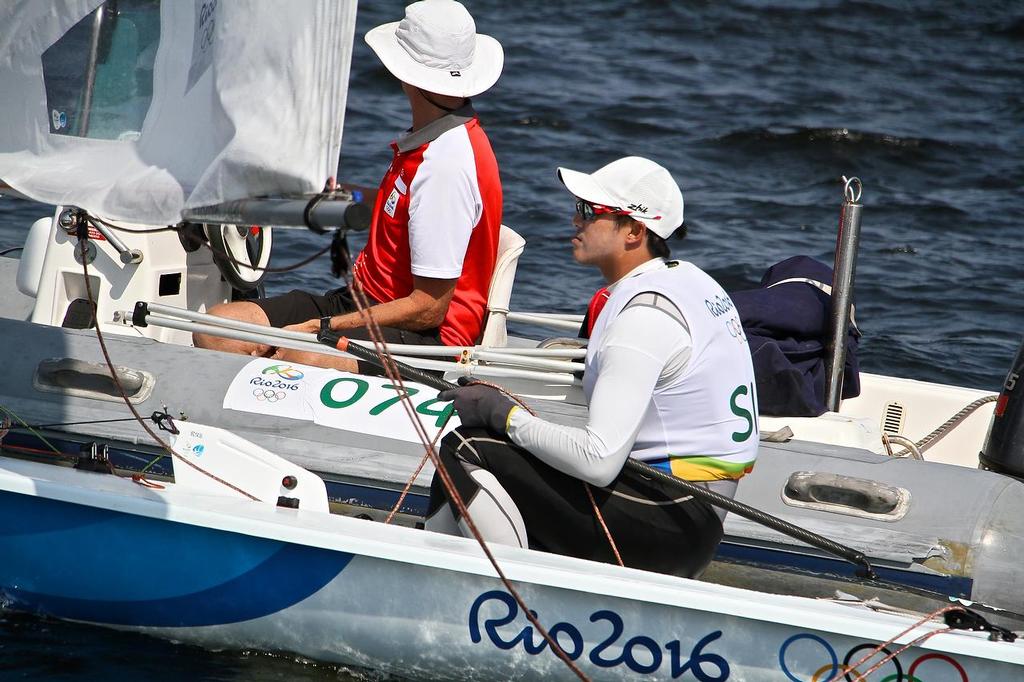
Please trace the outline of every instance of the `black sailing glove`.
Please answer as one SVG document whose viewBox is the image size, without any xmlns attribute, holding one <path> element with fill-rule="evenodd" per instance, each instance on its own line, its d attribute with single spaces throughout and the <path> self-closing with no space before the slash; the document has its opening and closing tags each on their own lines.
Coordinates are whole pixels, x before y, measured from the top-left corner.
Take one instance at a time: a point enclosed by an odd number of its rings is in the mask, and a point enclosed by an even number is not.
<svg viewBox="0 0 1024 682">
<path fill-rule="evenodd" d="M 453 400 L 455 409 L 463 425 L 467 427 L 484 427 L 494 434 L 500 436 L 505 436 L 508 417 L 515 403 L 498 390 L 489 386 L 477 384 L 449 389 L 438 393 L 438 399 L 444 401 Z"/>
</svg>

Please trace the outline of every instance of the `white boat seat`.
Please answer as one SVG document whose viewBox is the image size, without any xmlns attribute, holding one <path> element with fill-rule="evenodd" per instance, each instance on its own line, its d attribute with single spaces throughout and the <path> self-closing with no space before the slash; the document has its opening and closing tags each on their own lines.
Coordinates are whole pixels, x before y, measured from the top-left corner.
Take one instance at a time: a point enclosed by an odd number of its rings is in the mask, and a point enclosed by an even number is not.
<svg viewBox="0 0 1024 682">
<path fill-rule="evenodd" d="M 506 317 L 509 311 L 509 306 L 518 260 L 525 247 L 526 241 L 508 226 L 501 224 L 499 236 L 497 259 L 490 283 L 483 328 L 480 339 L 480 344 L 486 346 L 505 346 L 507 342 Z"/>
</svg>

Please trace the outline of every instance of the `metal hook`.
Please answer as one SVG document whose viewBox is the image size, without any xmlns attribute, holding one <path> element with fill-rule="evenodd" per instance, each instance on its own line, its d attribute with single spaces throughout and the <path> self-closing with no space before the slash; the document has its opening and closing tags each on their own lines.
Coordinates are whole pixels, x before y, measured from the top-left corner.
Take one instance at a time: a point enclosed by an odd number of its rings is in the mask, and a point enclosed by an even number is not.
<svg viewBox="0 0 1024 682">
<path fill-rule="evenodd" d="M 859 203 L 862 192 L 862 184 L 859 178 L 855 177 L 848 178 L 844 175 L 842 179 L 844 183 L 844 195 L 848 203 Z"/>
</svg>

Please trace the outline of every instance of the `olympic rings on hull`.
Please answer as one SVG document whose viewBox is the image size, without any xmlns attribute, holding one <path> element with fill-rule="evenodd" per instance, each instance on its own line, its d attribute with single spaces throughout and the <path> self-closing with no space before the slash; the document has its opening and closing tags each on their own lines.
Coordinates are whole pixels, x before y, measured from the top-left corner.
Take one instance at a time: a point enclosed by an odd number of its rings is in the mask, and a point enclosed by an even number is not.
<svg viewBox="0 0 1024 682">
<path fill-rule="evenodd" d="M 864 653 L 878 648 L 878 644 L 866 642 L 851 647 L 840 662 L 837 652 L 827 640 L 815 634 L 803 633 L 790 636 L 779 648 L 779 665 L 787 679 L 793 682 L 823 682 L 834 679 L 841 672 L 844 679 L 850 682 L 856 678 L 856 674 L 867 670 L 871 664 L 871 659 L 860 667 L 864 670 L 855 670 L 850 667 L 851 662 L 858 660 Z M 906 670 L 897 656 L 893 658 L 884 666 L 892 672 L 880 678 L 878 682 L 935 682 L 928 679 L 916 676 L 920 666 L 929 661 L 937 661 L 945 664 L 956 674 L 952 676 L 946 675 L 941 676 L 942 682 L 959 680 L 963 682 L 969 682 L 969 677 L 961 664 L 946 654 L 931 652 L 918 655 Z M 801 641 L 812 642 L 822 647 L 824 655 L 820 658 L 825 662 L 808 678 L 803 678 L 796 675 L 789 666 L 807 658 L 808 651 L 802 651 L 799 656 L 791 654 L 787 657 L 791 646 Z M 878 650 L 879 655 L 888 656 L 894 652 L 884 647 Z"/>
<path fill-rule="evenodd" d="M 282 391 L 276 391 L 272 389 L 253 389 L 253 396 L 259 401 L 266 401 L 270 403 L 274 403 L 284 399 L 288 395 Z"/>
</svg>

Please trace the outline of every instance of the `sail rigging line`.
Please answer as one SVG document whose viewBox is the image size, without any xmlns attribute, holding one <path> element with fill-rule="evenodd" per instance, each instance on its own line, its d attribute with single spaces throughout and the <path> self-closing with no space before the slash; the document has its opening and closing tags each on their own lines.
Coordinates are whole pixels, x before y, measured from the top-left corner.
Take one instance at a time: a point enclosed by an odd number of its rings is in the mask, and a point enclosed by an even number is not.
<svg viewBox="0 0 1024 682">
<path fill-rule="evenodd" d="M 858 567 L 857 576 L 862 579 L 873 580 L 878 578 L 864 553 L 797 526 L 782 519 L 723 495 L 692 481 L 677 477 L 628 456 L 623 466 L 650 479 L 659 480 L 711 505 L 731 512 L 848 561 Z M 415 368 L 395 361 L 402 372 L 439 391 L 456 388 L 455 384 L 438 377 L 426 374 Z M 376 361 L 372 351 L 356 344 L 349 346 L 344 338 L 345 344 L 338 343 L 337 347 L 370 362 Z M 934 596 L 947 597 L 938 593 L 928 592 Z"/>
<path fill-rule="evenodd" d="M 952 631 L 957 628 L 949 626 L 926 633 L 912 640 L 894 652 L 890 653 L 887 647 L 895 643 L 898 639 L 931 620 L 951 611 L 967 611 L 961 606 L 949 604 L 928 614 L 895 636 L 875 647 L 852 665 L 841 665 L 835 675 L 829 678 L 828 682 L 840 682 L 845 679 L 849 679 L 850 673 L 855 673 L 854 682 L 860 682 L 867 679 L 874 672 L 880 668 L 886 663 L 898 656 L 908 649 L 936 635 Z M 862 674 L 857 669 L 883 650 L 887 655 Z"/>
<path fill-rule="evenodd" d="M 68 422 L 27 425 L 29 424 L 13 425 L 8 428 L 13 429 L 27 429 L 31 431 L 35 429 L 52 428 L 57 427 L 79 425 L 86 425 L 112 423 L 130 421 L 135 421 L 135 417 L 129 417 L 125 418 L 109 419 Z"/>
<path fill-rule="evenodd" d="M 429 459 L 429 452 L 425 452 L 416 469 L 407 481 L 397 500 L 384 521 L 385 526 L 390 524 L 398 512 L 419 475 Z M 431 442 L 431 448 L 436 447 L 437 440 L 444 429 L 443 424 Z M 448 420 L 446 418 L 445 426 Z"/>
<path fill-rule="evenodd" d="M 83 211 L 77 230 L 86 292 L 93 314 L 93 322 L 101 351 L 113 381 L 126 405 L 138 422 L 150 437 L 175 459 L 183 462 L 204 475 L 251 500 L 259 502 L 259 498 L 208 471 L 174 451 L 172 447 L 156 434 L 135 408 L 124 389 L 108 351 L 96 314 L 98 307 L 90 281 L 88 266 L 88 227 L 92 221 L 92 217 Z"/>
<path fill-rule="evenodd" d="M 331 243 L 310 256 L 290 265 L 278 267 L 267 266 L 263 267 L 236 259 L 226 252 L 222 253 L 214 248 L 208 241 L 203 240 L 198 243 L 219 257 L 237 266 L 242 266 L 255 271 L 270 273 L 285 273 L 304 267 L 327 253 L 331 248 Z M 148 234 L 169 231 L 181 232 L 182 225 L 171 226 L 149 229 L 136 229 L 119 226 L 89 215 L 89 219 L 102 224 L 114 230 L 131 234 Z"/>
<path fill-rule="evenodd" d="M 65 457 L 65 453 L 60 450 L 50 442 L 32 426 L 28 424 L 16 413 L 5 406 L 0 405 L 0 411 L 2 411 L 10 417 L 21 423 L 21 428 L 26 428 L 35 436 L 49 447 L 55 454 Z M 20 428 L 13 425 L 4 427 L 5 429 L 14 428 Z"/>
<path fill-rule="evenodd" d="M 237 260 L 227 253 L 222 253 L 218 251 L 210 244 L 206 240 L 198 242 L 221 258 L 228 261 L 237 266 L 243 266 L 252 270 L 270 273 L 283 273 L 292 271 L 305 266 L 327 253 L 332 248 L 330 244 L 312 255 L 288 266 L 274 267 L 269 266 L 263 267 Z M 148 229 L 139 229 L 124 227 L 90 215 L 89 219 L 117 231 L 132 234 L 151 234 L 169 231 L 180 232 L 184 224 Z M 24 247 L 14 247 L 19 249 Z"/>
<path fill-rule="evenodd" d="M 625 565 L 613 536 L 596 501 L 590 486 L 586 481 L 581 481 L 591 505 L 594 515 L 602 529 L 618 565 L 624 567 Z M 479 384 L 495 389 L 516 403 L 522 409 L 532 416 L 537 416 L 534 410 L 530 408 L 524 400 L 504 387 L 486 380 L 474 379 L 465 385 Z"/>
<path fill-rule="evenodd" d="M 171 225 L 153 228 L 131 228 L 116 224 L 100 218 L 90 215 L 89 217 L 92 221 L 103 225 L 117 231 L 132 234 L 151 234 L 170 231 L 178 232 L 181 226 L 175 225 Z"/>
<path fill-rule="evenodd" d="M 267 266 L 263 267 L 237 260 L 226 252 L 222 253 L 204 240 L 201 244 L 219 257 L 237 266 L 242 266 L 255 271 L 270 273 L 284 273 L 299 269 L 311 263 L 327 253 L 331 249 L 332 243 L 308 257 L 287 266 L 275 267 Z"/>
<path fill-rule="evenodd" d="M 589 682 L 589 679 L 545 628 L 506 575 L 490 549 L 472 518 L 448 471 L 434 447 L 435 440 L 428 437 L 424 426 L 416 414 L 408 392 L 405 388 L 398 364 L 388 350 L 387 345 L 379 326 L 373 317 L 368 300 L 360 282 L 348 275 L 352 270 L 351 258 L 345 253 L 348 264 L 345 280 L 353 294 L 353 300 L 372 341 L 378 361 L 388 377 L 397 388 L 402 405 L 435 468 L 445 490 L 507 591 L 513 598 L 528 620 L 542 636 L 556 656 L 581 680 Z M 444 430 L 442 426 L 438 433 Z"/>
<path fill-rule="evenodd" d="M 976 410 L 987 403 L 996 401 L 998 397 L 995 393 L 980 398 L 967 405 L 930 433 L 913 445 L 920 454 L 924 452 L 939 442 Z M 895 457 L 902 457 L 912 452 L 913 448 L 908 449 L 894 454 Z"/>
<path fill-rule="evenodd" d="M 25 446 L 16 446 L 8 444 L 0 443 L 0 449 L 40 456 L 46 456 L 61 459 L 70 462 L 79 460 L 76 456 L 66 453 L 55 453 L 44 449 Z"/>
<path fill-rule="evenodd" d="M 584 481 L 583 484 L 596 518 L 599 522 L 608 541 L 617 562 L 619 566 L 625 567 L 623 560 L 615 542 L 612 534 L 603 517 L 597 504 L 589 484 Z"/>
</svg>

